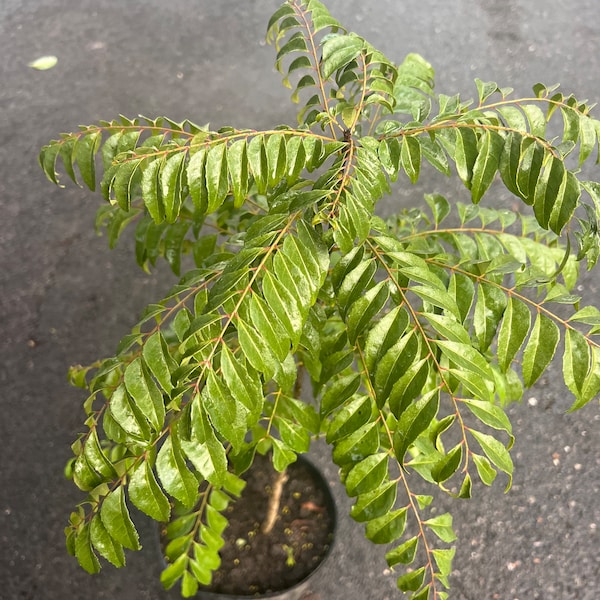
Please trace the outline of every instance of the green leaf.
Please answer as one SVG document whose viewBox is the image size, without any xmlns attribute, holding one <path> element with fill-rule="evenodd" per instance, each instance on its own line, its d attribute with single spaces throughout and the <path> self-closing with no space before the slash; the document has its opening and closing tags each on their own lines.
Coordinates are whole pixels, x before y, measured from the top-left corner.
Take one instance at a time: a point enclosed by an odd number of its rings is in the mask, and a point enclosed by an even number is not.
<svg viewBox="0 0 600 600">
<path fill-rule="evenodd" d="M 389 567 L 393 567 L 398 564 L 410 564 L 414 561 L 418 547 L 419 538 L 416 536 L 411 538 L 399 546 L 387 552 L 385 556 Z"/>
<path fill-rule="evenodd" d="M 236 448 L 241 447 L 248 429 L 249 411 L 244 404 L 235 397 L 213 371 L 209 371 L 206 385 L 202 392 L 202 402 L 212 423 L 217 431 Z"/>
<path fill-rule="evenodd" d="M 384 515 L 369 521 L 366 526 L 365 536 L 375 544 L 386 544 L 397 540 L 404 532 L 406 525 L 406 521 L 408 508 L 404 507 L 397 510 L 391 511 Z"/>
<path fill-rule="evenodd" d="M 447 543 L 451 543 L 457 539 L 452 527 L 452 515 L 446 513 L 422 522 L 441 540 Z"/>
<path fill-rule="evenodd" d="M 400 159 L 402 166 L 410 180 L 414 185 L 418 180 L 420 171 L 421 159 L 421 145 L 418 139 L 412 136 L 405 136 L 401 145 L 400 152 Z"/>
<path fill-rule="evenodd" d="M 438 577 L 442 580 L 447 578 L 450 574 L 452 569 L 452 562 L 457 548 L 449 548 L 447 549 L 433 549 L 432 554 L 433 556 L 439 571 Z M 447 581 L 443 583 L 448 587 Z"/>
<path fill-rule="evenodd" d="M 283 135 L 272 135 L 267 138 L 266 148 L 268 171 L 268 183 L 270 187 L 275 186 L 285 173 L 287 163 L 286 158 L 286 141 Z"/>
<path fill-rule="evenodd" d="M 364 351 L 365 363 L 367 368 L 370 372 L 374 372 L 376 366 L 383 354 L 401 337 L 408 327 L 409 321 L 409 317 L 405 308 L 401 306 L 396 306 L 390 312 L 385 315 L 370 329 L 365 342 Z"/>
<path fill-rule="evenodd" d="M 372 412 L 371 401 L 368 395 L 359 395 L 343 404 L 341 409 L 337 412 L 329 425 L 326 438 L 328 443 L 332 443 L 354 432 L 359 428 L 370 420 Z"/>
<path fill-rule="evenodd" d="M 234 205 L 237 209 L 242 206 L 248 194 L 248 185 L 249 181 L 248 168 L 247 147 L 245 138 L 232 143 L 227 150 L 227 166 L 231 180 L 232 191 L 234 198 Z"/>
<path fill-rule="evenodd" d="M 544 148 L 534 140 L 524 138 L 521 144 L 521 150 L 520 161 L 518 167 L 516 182 L 519 193 L 527 204 L 532 204 L 535 197 L 535 189 L 538 182 L 539 175 L 543 165 L 545 156 Z"/>
<path fill-rule="evenodd" d="M 396 500 L 397 488 L 397 483 L 393 482 L 386 482 L 381 486 L 367 493 L 358 496 L 356 503 L 352 507 L 350 513 L 353 519 L 359 522 L 367 522 L 384 515 L 388 513 Z"/>
<path fill-rule="evenodd" d="M 579 168 L 588 159 L 597 143 L 598 133 L 594 124 L 594 120 L 586 115 L 580 115 L 579 120 L 580 133 L 579 137 L 580 149 L 578 161 Z"/>
<path fill-rule="evenodd" d="M 153 469 L 147 460 L 143 460 L 135 469 L 131 475 L 128 487 L 129 498 L 136 507 L 156 521 L 165 522 L 169 520 L 171 509 L 169 501 L 158 484 L 154 475 Z"/>
<path fill-rule="evenodd" d="M 357 36 L 349 35 L 335 35 L 326 40 L 322 47 L 322 59 L 320 67 L 323 79 L 327 79 L 336 71 L 347 65 L 359 55 L 364 46 L 364 41 Z"/>
<path fill-rule="evenodd" d="M 186 461 L 182 454 L 178 437 L 174 433 L 172 429 L 171 435 L 166 438 L 158 454 L 156 464 L 156 468 L 158 476 L 165 490 L 172 496 L 178 500 L 187 507 L 191 507 L 195 502 L 197 498 L 198 486 L 198 482 L 196 478 L 186 465 Z"/>
<path fill-rule="evenodd" d="M 166 220 L 170 223 L 174 223 L 179 215 L 184 197 L 183 190 L 186 183 L 185 178 L 186 174 L 185 167 L 185 152 L 178 152 L 167 159 L 160 173 L 161 181 L 161 191 Z"/>
<path fill-rule="evenodd" d="M 547 161 L 536 185 L 534 200 L 534 214 L 539 224 L 544 228 L 549 228 L 557 234 L 561 232 L 563 227 L 569 221 L 578 202 L 581 191 L 579 184 L 575 176 L 567 171 L 561 159 L 550 156 Z"/>
<path fill-rule="evenodd" d="M 499 165 L 501 155 L 504 145 L 504 139 L 497 133 L 487 129 L 482 135 L 479 141 L 478 154 L 473 169 L 473 173 L 471 183 L 471 195 L 473 203 L 477 204 L 489 188 L 493 180 Z"/>
<path fill-rule="evenodd" d="M 273 460 L 273 466 L 278 472 L 282 472 L 291 464 L 297 460 L 297 456 L 295 452 L 288 447 L 280 440 L 272 438 Z"/>
<path fill-rule="evenodd" d="M 471 456 L 478 472 L 478 474 L 482 482 L 483 483 L 488 486 L 491 486 L 493 482 L 496 477 L 497 473 L 491 465 L 490 461 L 486 457 L 476 454 L 472 454 Z"/>
<path fill-rule="evenodd" d="M 364 425 L 351 434 L 341 439 L 334 444 L 333 455 L 334 462 L 340 466 L 361 461 L 377 451 L 379 447 L 379 436 L 377 424 L 372 422 Z"/>
<path fill-rule="evenodd" d="M 478 93 L 479 105 L 483 104 L 487 98 L 493 94 L 498 91 L 498 85 L 494 82 L 485 82 L 479 79 L 480 78 L 475 78 L 475 82 L 477 89 Z"/>
<path fill-rule="evenodd" d="M 43 147 L 38 157 L 38 161 L 46 176 L 50 181 L 57 185 L 60 185 L 56 171 L 56 161 L 61 149 L 59 142 L 51 142 L 51 143 Z M 72 161 L 70 157 L 68 161 Z"/>
<path fill-rule="evenodd" d="M 426 430 L 437 414 L 439 406 L 439 390 L 434 390 L 424 395 L 405 410 L 400 417 L 393 436 L 393 443 L 395 456 L 400 464 L 404 464 L 404 457 L 409 447 L 417 438 L 420 434 Z"/>
<path fill-rule="evenodd" d="M 149 164 L 147 168 L 143 171 L 141 183 L 143 200 L 148 212 L 156 224 L 164 221 L 165 217 L 165 209 L 162 196 L 161 177 L 161 170 L 165 161 L 158 159 Z"/>
<path fill-rule="evenodd" d="M 104 478 L 112 478 L 116 475 L 115 468 L 104 452 L 99 441 L 96 428 L 93 428 L 90 432 L 84 445 L 83 452 L 89 466 L 91 467 Z"/>
<path fill-rule="evenodd" d="M 181 587 L 181 591 L 182 597 L 186 598 L 190 598 L 195 596 L 198 591 L 198 582 L 195 576 L 189 571 L 184 571 L 182 576 Z"/>
<path fill-rule="evenodd" d="M 470 432 L 480 445 L 487 458 L 497 467 L 509 476 L 509 480 L 505 490 L 506 491 L 510 488 L 512 481 L 513 463 L 509 453 L 505 446 L 493 436 L 470 429 Z"/>
<path fill-rule="evenodd" d="M 171 378 L 171 373 L 175 370 L 176 365 L 170 354 L 165 340 L 160 331 L 155 331 L 146 341 L 143 347 L 142 352 L 145 363 L 148 367 L 162 388 L 168 393 L 173 389 Z"/>
<path fill-rule="evenodd" d="M 205 170 L 206 183 L 208 195 L 207 213 L 213 212 L 221 206 L 229 190 L 229 185 L 227 165 L 227 146 L 224 142 L 212 147 L 208 153 L 206 161 Z"/>
<path fill-rule="evenodd" d="M 471 189 L 474 166 L 478 155 L 477 141 L 477 137 L 472 128 L 461 127 L 456 129 L 455 144 L 455 151 L 454 158 L 458 175 L 468 189 Z"/>
<path fill-rule="evenodd" d="M 475 293 L 475 288 L 471 278 L 461 273 L 453 273 L 448 286 L 448 291 L 456 300 L 460 315 L 459 322 L 464 323 L 468 316 L 469 316 Z"/>
<path fill-rule="evenodd" d="M 162 586 L 167 590 L 174 586 L 177 581 L 182 577 L 186 569 L 189 558 L 186 554 L 182 554 L 172 563 L 171 563 L 161 572 L 160 579 Z"/>
<path fill-rule="evenodd" d="M 413 400 L 419 396 L 422 392 L 429 374 L 430 362 L 425 358 L 412 364 L 394 384 L 391 390 L 387 401 L 391 412 L 398 419 Z"/>
<path fill-rule="evenodd" d="M 112 538 L 126 548 L 138 551 L 141 547 L 138 534 L 129 515 L 128 509 L 126 505 L 123 486 L 119 486 L 104 498 L 100 511 L 102 523 Z"/>
<path fill-rule="evenodd" d="M 51 55 L 45 55 L 47 56 L 42 56 L 28 63 L 28 66 L 31 68 L 42 71 L 52 69 L 58 62 L 58 57 Z"/>
<path fill-rule="evenodd" d="M 401 576 L 397 579 L 397 585 L 400 590 L 404 592 L 415 592 L 419 590 L 423 584 L 426 571 L 425 566 L 409 572 Z"/>
<path fill-rule="evenodd" d="M 379 487 L 388 473 L 388 457 L 387 453 L 378 453 L 369 456 L 355 465 L 348 474 L 345 481 L 346 490 L 348 495 L 352 497 L 371 491 L 376 488 Z"/>
<path fill-rule="evenodd" d="M 589 370 L 591 354 L 591 349 L 586 338 L 576 330 L 567 327 L 565 334 L 565 345 L 563 359 L 563 374 L 566 385 L 576 397 L 580 396 L 582 390 Z"/>
<path fill-rule="evenodd" d="M 134 198 L 135 187 L 140 184 L 141 176 L 141 171 L 139 170 L 143 161 L 142 157 L 137 159 L 129 159 L 128 161 L 121 163 L 116 171 L 112 187 L 114 191 L 116 201 L 121 208 L 125 211 L 129 211 L 132 198 Z"/>
<path fill-rule="evenodd" d="M 251 139 L 247 148 L 247 154 L 248 160 L 257 188 L 258 194 L 265 194 L 268 183 L 268 164 L 263 135 L 258 135 Z"/>
<path fill-rule="evenodd" d="M 306 159 L 306 152 L 304 148 L 302 137 L 294 136 L 288 140 L 286 151 L 286 177 L 288 185 L 292 185 L 298 178 L 298 177 L 304 168 Z M 297 61 L 302 59 L 306 61 L 305 66 L 311 66 L 310 60 L 306 57 L 298 57 Z"/>
<path fill-rule="evenodd" d="M 377 266 L 374 259 L 369 259 L 361 262 L 345 276 L 337 290 L 337 294 L 338 302 L 345 316 L 353 303 L 368 289 L 377 269 Z"/>
<path fill-rule="evenodd" d="M 531 315 L 527 306 L 521 301 L 509 295 L 508 302 L 498 334 L 497 351 L 498 360 L 500 368 L 505 372 L 508 370 L 517 353 L 521 347 L 529 331 L 531 320 Z"/>
<path fill-rule="evenodd" d="M 75 144 L 73 154 L 78 166 L 82 179 L 91 191 L 95 191 L 96 186 L 95 155 L 100 147 L 101 139 L 101 133 L 98 131 L 84 135 L 79 138 Z"/>
<path fill-rule="evenodd" d="M 101 567 L 99 561 L 92 548 L 89 523 L 85 523 L 78 531 L 75 540 L 75 555 L 80 566 L 89 573 L 92 574 L 99 572 Z"/>
<path fill-rule="evenodd" d="M 536 320 L 523 354 L 522 370 L 524 383 L 528 388 L 536 382 L 553 359 L 559 340 L 560 334 L 558 327 L 552 320 L 543 313 L 538 313 Z"/>
<path fill-rule="evenodd" d="M 187 179 L 190 195 L 197 210 L 202 213 L 206 213 L 208 206 L 208 191 L 206 181 L 206 166 L 208 151 L 206 148 L 200 148 L 192 155 L 188 163 L 187 170 Z"/>
<path fill-rule="evenodd" d="M 127 391 L 125 385 L 121 383 L 113 393 L 110 399 L 109 408 L 109 413 L 115 421 L 124 431 L 135 439 L 146 440 L 150 439 L 150 432 L 147 421 Z"/>
<path fill-rule="evenodd" d="M 239 342 L 245 357 L 255 369 L 264 374 L 265 380 L 271 379 L 276 372 L 278 361 L 271 351 L 269 346 L 260 334 L 250 325 L 241 319 L 238 319 L 237 325 Z"/>
<path fill-rule="evenodd" d="M 374 390 L 376 394 L 378 406 L 381 407 L 389 398 L 392 388 L 398 381 L 410 368 L 418 358 L 420 349 L 419 337 L 416 333 L 416 330 L 412 330 L 401 337 L 398 342 L 387 351 L 385 355 L 381 357 L 375 372 Z"/>
<path fill-rule="evenodd" d="M 138 357 L 131 362 L 126 368 L 124 376 L 124 380 L 126 388 L 138 407 L 155 431 L 161 431 L 165 418 L 165 410 L 163 396 L 153 380 L 148 373 L 144 365 L 142 358 Z"/>
<path fill-rule="evenodd" d="M 462 485 L 458 494 L 458 498 L 466 499 L 470 499 L 472 496 L 472 481 L 470 476 L 468 472 L 465 475 Z"/>
<path fill-rule="evenodd" d="M 498 326 L 506 308 L 507 302 L 505 293 L 497 287 L 489 284 L 481 283 L 478 289 L 478 294 L 474 314 L 474 328 L 478 339 L 480 351 L 485 351 L 488 349 L 495 337 Z"/>
<path fill-rule="evenodd" d="M 255 294 L 250 298 L 250 317 L 252 322 L 260 333 L 263 343 L 267 344 L 272 354 L 276 357 L 278 361 L 283 361 L 290 351 L 290 339 L 284 327 L 273 311 L 265 301 L 259 295 Z"/>
<path fill-rule="evenodd" d="M 432 479 L 437 483 L 442 483 L 449 479 L 458 469 L 462 463 L 463 455 L 463 448 L 462 444 L 459 444 L 453 448 L 441 459 L 435 464 L 431 471 Z"/>
<path fill-rule="evenodd" d="M 270 271 L 266 271 L 263 280 L 263 292 L 265 299 L 284 327 L 288 336 L 292 342 L 293 347 L 297 346 L 301 335 L 307 310 L 299 304 L 298 300 L 286 286 L 277 278 Z"/>
<path fill-rule="evenodd" d="M 320 406 L 321 415 L 327 415 L 340 406 L 347 400 L 355 394 L 359 387 L 361 379 L 359 373 L 353 373 L 348 375 L 337 378 L 331 383 L 326 388 L 321 399 Z"/>
<path fill-rule="evenodd" d="M 183 439 L 181 441 L 183 451 L 203 478 L 215 486 L 224 485 L 227 474 L 227 460 L 225 448 L 216 435 L 209 421 L 201 401 L 202 396 L 195 396 L 192 406 L 192 414 L 194 439 L 190 441 Z"/>
<path fill-rule="evenodd" d="M 90 532 L 91 542 L 100 555 L 116 567 L 120 568 L 125 565 L 125 557 L 122 545 L 110 536 L 101 519 L 100 515 L 97 512 L 92 519 L 90 525 Z"/>
<path fill-rule="evenodd" d="M 591 360 L 586 378 L 582 386 L 581 392 L 576 395 L 576 400 L 569 410 L 571 412 L 580 408 L 596 397 L 600 392 L 600 350 L 595 345 L 591 350 Z"/>
<path fill-rule="evenodd" d="M 450 212 L 450 204 L 444 196 L 437 194 L 426 194 L 424 197 L 431 210 L 436 228 L 447 217 Z"/>
<path fill-rule="evenodd" d="M 453 363 L 465 370 L 475 373 L 485 380 L 490 381 L 493 379 L 491 368 L 485 358 L 475 349 L 472 346 L 444 340 L 435 340 L 436 345 L 438 345 L 445 356 Z"/>
<path fill-rule="evenodd" d="M 296 453 L 304 453 L 308 451 L 310 447 L 310 436 L 308 432 L 304 427 L 278 415 L 274 420 L 282 442 L 288 447 Z"/>
<path fill-rule="evenodd" d="M 248 418 L 247 425 L 250 427 L 254 425 L 258 419 L 262 411 L 263 399 L 262 387 L 261 382 L 255 371 L 251 367 L 247 369 L 246 365 L 236 358 L 226 346 L 224 346 L 221 353 L 221 367 L 224 381 L 235 400 L 242 403 L 248 411 Z"/>
<path fill-rule="evenodd" d="M 411 286 L 410 290 L 422 299 L 422 300 L 447 311 L 458 319 L 460 319 L 460 315 L 456 301 L 447 291 L 426 285 L 420 285 L 416 286 Z"/>
<path fill-rule="evenodd" d="M 501 407 L 486 401 L 471 399 L 464 399 L 463 401 L 474 415 L 483 423 L 495 429 L 506 431 L 512 437 L 512 425 L 505 412 Z"/>
</svg>

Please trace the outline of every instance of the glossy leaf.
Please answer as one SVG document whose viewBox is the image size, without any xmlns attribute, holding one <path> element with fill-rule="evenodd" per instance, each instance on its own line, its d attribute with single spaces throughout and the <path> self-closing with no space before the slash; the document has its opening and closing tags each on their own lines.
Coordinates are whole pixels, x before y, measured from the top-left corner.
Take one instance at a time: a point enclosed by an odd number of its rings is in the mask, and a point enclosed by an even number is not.
<svg viewBox="0 0 600 600">
<path fill-rule="evenodd" d="M 509 476 L 509 481 L 507 485 L 506 490 L 510 488 L 512 482 L 513 466 L 512 460 L 505 446 L 499 441 L 491 435 L 482 433 L 471 429 L 470 432 L 480 445 L 487 458 L 497 467 Z"/>
<path fill-rule="evenodd" d="M 340 36 L 333 36 L 326 41 L 322 47 L 322 53 L 321 74 L 324 79 L 328 78 L 336 71 L 345 66 L 357 57 L 363 48 L 363 41 L 357 36 Z"/>
<path fill-rule="evenodd" d="M 420 174 L 421 154 L 421 146 L 419 141 L 416 137 L 406 136 L 403 140 L 400 151 L 400 160 L 403 168 L 410 180 L 413 184 L 417 182 Z"/>
<path fill-rule="evenodd" d="M 151 466 L 147 460 L 143 460 L 135 469 L 131 475 L 128 486 L 129 498 L 134 505 L 146 514 L 157 521 L 165 522 L 169 520 L 171 509 L 169 501 L 158 484 Z"/>
<path fill-rule="evenodd" d="M 201 403 L 201 397 L 195 396 L 192 407 L 192 416 L 193 440 L 182 439 L 181 444 L 184 452 L 201 476 L 211 484 L 218 486 L 225 484 L 227 472 L 227 463 L 226 452 L 222 442 L 218 439 Z"/>
<path fill-rule="evenodd" d="M 449 512 L 427 520 L 423 522 L 439 539 L 447 543 L 451 543 L 457 539 L 452 526 L 453 520 Z"/>
<path fill-rule="evenodd" d="M 123 486 L 118 486 L 115 490 L 108 494 L 104 499 L 101 506 L 100 514 L 102 523 L 111 537 L 124 547 L 133 550 L 139 550 L 141 547 L 138 534 L 132 521 L 125 501 L 124 490 Z"/>
<path fill-rule="evenodd" d="M 159 431 L 163 425 L 165 417 L 165 409 L 162 395 L 154 381 L 149 375 L 141 358 L 138 357 L 128 365 L 125 371 L 124 380 L 127 391 L 133 399 L 142 414 L 148 419 L 149 423 L 155 431 Z"/>
<path fill-rule="evenodd" d="M 117 567 L 123 567 L 125 564 L 125 557 L 122 545 L 111 536 L 104 525 L 98 512 L 92 519 L 90 525 L 90 535 L 91 541 L 94 547 L 101 556 Z"/>
<path fill-rule="evenodd" d="M 461 443 L 453 448 L 439 461 L 435 465 L 432 469 L 431 474 L 434 481 L 438 483 L 443 483 L 455 474 L 462 462 L 463 456 L 463 447 Z"/>
<path fill-rule="evenodd" d="M 100 568 L 100 563 L 92 548 L 90 530 L 90 524 L 86 523 L 79 530 L 75 539 L 75 555 L 80 566 L 89 573 L 92 574 L 99 572 Z"/>
<path fill-rule="evenodd" d="M 395 432 L 393 438 L 394 451 L 396 458 L 400 464 L 404 464 L 404 457 L 409 447 L 417 438 L 420 434 L 426 430 L 436 415 L 439 407 L 439 392 L 435 390 L 426 394 L 407 408 L 401 415 Z"/>
<path fill-rule="evenodd" d="M 388 512 L 387 514 L 369 521 L 366 526 L 366 537 L 374 543 L 379 544 L 386 544 L 396 540 L 403 534 L 405 529 L 408 509 L 405 507 L 400 509 Z"/>
<path fill-rule="evenodd" d="M 529 387 L 535 383 L 550 363 L 555 353 L 558 343 L 560 335 L 557 325 L 548 317 L 544 313 L 539 313 L 537 317 L 526 346 L 523 353 L 522 371 L 525 385 Z"/>
<path fill-rule="evenodd" d="M 478 474 L 482 482 L 483 483 L 488 486 L 492 485 L 497 473 L 491 465 L 489 460 L 485 457 L 477 454 L 473 454 L 472 458 L 478 472 Z"/>
<path fill-rule="evenodd" d="M 327 442 L 330 443 L 340 439 L 352 433 L 370 420 L 372 411 L 370 398 L 366 395 L 358 395 L 345 403 L 337 412 L 333 418 L 327 430 Z"/>
<path fill-rule="evenodd" d="M 396 484 L 393 482 L 387 482 L 381 486 L 367 493 L 358 496 L 356 503 L 352 507 L 350 513 L 353 519 L 359 522 L 367 522 L 387 514 L 393 505 L 396 498 Z"/>
<path fill-rule="evenodd" d="M 576 397 L 580 396 L 582 390 L 587 376 L 590 363 L 590 358 L 591 350 L 585 337 L 575 329 L 567 329 L 565 333 L 563 363 L 563 374 L 566 385 Z"/>
<path fill-rule="evenodd" d="M 499 365 L 506 372 L 522 345 L 529 332 L 531 320 L 531 315 L 529 310 L 525 304 L 510 295 L 498 334 L 497 352 Z"/>
<path fill-rule="evenodd" d="M 393 567 L 398 564 L 410 564 L 414 561 L 419 543 L 419 538 L 415 536 L 406 541 L 399 546 L 391 550 L 386 553 L 386 559 L 388 566 Z"/>
<path fill-rule="evenodd" d="M 156 470 L 161 483 L 165 490 L 172 496 L 188 507 L 192 506 L 196 500 L 198 488 L 198 482 L 196 478 L 188 468 L 181 450 L 179 441 L 177 437 L 172 435 L 166 438 L 158 454 L 156 462 Z"/>
<path fill-rule="evenodd" d="M 348 474 L 345 481 L 346 490 L 349 496 L 354 496 L 368 492 L 380 486 L 388 472 L 388 456 L 384 453 L 380 453 L 369 456 L 355 465 Z"/>
</svg>

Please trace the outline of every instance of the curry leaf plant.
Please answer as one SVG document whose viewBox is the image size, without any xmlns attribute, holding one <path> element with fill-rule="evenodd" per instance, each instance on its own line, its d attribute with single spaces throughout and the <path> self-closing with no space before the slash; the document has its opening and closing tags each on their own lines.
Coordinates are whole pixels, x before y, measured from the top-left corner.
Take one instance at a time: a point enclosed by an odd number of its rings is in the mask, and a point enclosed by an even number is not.
<svg viewBox="0 0 600 600">
<path fill-rule="evenodd" d="M 583 304 L 574 289 L 583 264 L 590 270 L 599 255 L 600 184 L 582 179 L 580 166 L 597 161 L 600 126 L 585 102 L 538 83 L 529 97 L 516 98 L 510 89 L 476 79 L 476 100 L 434 93 L 434 70 L 424 58 L 411 53 L 397 64 L 341 24 L 317 0 L 288 0 L 270 17 L 266 39 L 276 47 L 276 65 L 299 108 L 296 123 L 263 131 L 226 127 L 216 130 L 163 117 L 107 120 L 64 135 L 41 149 L 40 164 L 49 179 L 58 184 L 57 164 L 70 179 L 103 195 L 96 223 L 106 230 L 111 247 L 125 230 L 135 236 L 136 261 L 148 272 L 162 258 L 181 279 L 163 298 L 152 302 L 110 358 L 70 370 L 72 383 L 86 390 L 84 431 L 73 444 L 68 473 L 87 497 L 72 514 L 66 531 L 67 547 L 87 572 L 98 572 L 101 558 L 119 567 L 125 565 L 125 550 L 141 548 L 130 510 L 132 506 L 167 526 L 166 568 L 160 577 L 166 588 L 180 582 L 183 596 L 192 596 L 219 566 L 226 507 L 241 495 L 242 478 L 257 452 L 271 451 L 274 468 L 281 472 L 320 435 L 327 440 L 348 495 L 354 499 L 351 514 L 374 544 L 388 544 L 387 563 L 398 573 L 397 586 L 415 600 L 447 598 L 455 538 L 451 515 L 436 513 L 418 480 L 462 498 L 469 498 L 477 481 L 490 486 L 500 472 L 507 489 L 513 473 L 511 424 L 504 409 L 540 378 L 557 354 L 562 354 L 562 374 L 578 410 L 600 392 L 600 310 Z M 376 213 L 377 202 L 396 185 L 415 184 L 427 164 L 446 175 L 456 175 L 470 192 L 471 203 L 450 202 L 440 194 L 426 195 L 423 205 L 384 219 Z M 494 208 L 493 182 L 514 194 L 516 211 Z M 299 392 L 302 379 L 311 381 L 311 398 Z"/>
</svg>

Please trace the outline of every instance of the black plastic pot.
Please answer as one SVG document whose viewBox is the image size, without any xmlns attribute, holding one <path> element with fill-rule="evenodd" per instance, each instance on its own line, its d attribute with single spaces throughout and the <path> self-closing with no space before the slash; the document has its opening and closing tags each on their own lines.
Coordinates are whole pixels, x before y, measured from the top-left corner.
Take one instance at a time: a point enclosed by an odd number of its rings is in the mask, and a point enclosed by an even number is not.
<svg viewBox="0 0 600 600">
<path fill-rule="evenodd" d="M 329 528 L 331 541 L 312 570 L 305 575 L 301 580 L 287 588 L 259 593 L 241 593 L 221 592 L 204 589 L 200 589 L 195 597 L 198 600 L 248 600 L 252 598 L 280 600 L 302 600 L 310 588 L 311 578 L 322 566 L 330 554 L 334 543 L 337 526 L 337 514 L 334 500 L 327 483 L 320 471 L 305 457 L 299 456 L 297 461 L 288 467 L 290 478 L 289 483 L 293 482 L 294 470 L 298 468 L 303 469 L 305 473 L 309 473 L 314 485 L 321 491 L 323 508 L 328 517 L 330 524 Z M 234 513 L 235 507 L 244 501 L 243 497 L 234 504 Z M 227 573 L 223 565 L 218 572 Z M 252 467 L 247 476 L 251 477 Z"/>
</svg>

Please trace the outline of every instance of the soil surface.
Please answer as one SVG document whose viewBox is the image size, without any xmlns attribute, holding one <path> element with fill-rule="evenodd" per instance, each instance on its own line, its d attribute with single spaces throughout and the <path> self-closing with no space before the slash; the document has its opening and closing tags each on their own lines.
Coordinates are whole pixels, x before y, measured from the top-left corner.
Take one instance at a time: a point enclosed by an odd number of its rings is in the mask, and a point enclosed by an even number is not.
<svg viewBox="0 0 600 600">
<path fill-rule="evenodd" d="M 288 477 L 283 487 L 279 515 L 271 532 L 265 535 L 259 530 L 266 516 L 269 497 L 277 475 L 267 457 L 257 455 L 251 469 L 244 475 L 247 485 L 240 500 L 230 505 L 225 513 L 229 521 L 229 525 L 225 532 L 225 544 L 221 550 L 222 566 L 213 576 L 213 585 L 208 590 L 223 593 L 249 596 L 285 590 L 306 578 L 325 558 L 333 541 L 333 533 L 335 518 L 331 497 L 325 483 L 314 469 L 304 461 L 295 462 L 286 469 Z"/>
</svg>

